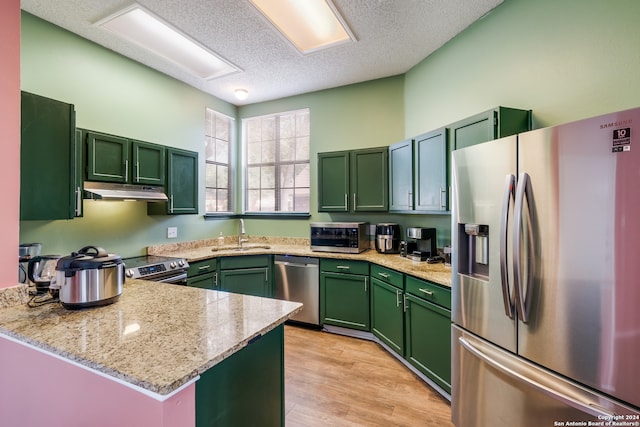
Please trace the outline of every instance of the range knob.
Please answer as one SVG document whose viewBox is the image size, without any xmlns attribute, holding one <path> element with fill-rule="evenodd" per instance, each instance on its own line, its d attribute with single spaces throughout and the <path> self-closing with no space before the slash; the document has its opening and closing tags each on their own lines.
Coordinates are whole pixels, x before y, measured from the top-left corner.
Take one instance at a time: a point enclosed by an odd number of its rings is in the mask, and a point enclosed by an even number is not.
<svg viewBox="0 0 640 427">
<path fill-rule="evenodd" d="M 184 259 L 183 261 L 182 259 L 178 261 L 178 266 L 180 267 L 184 267 L 185 264 Z"/>
<path fill-rule="evenodd" d="M 125 275 L 125 276 L 129 278 L 133 277 L 134 273 L 133 274 L 133 270 L 129 269 L 130 270 L 126 270 Z"/>
<path fill-rule="evenodd" d="M 176 266 L 176 262 L 172 261 L 170 264 L 170 268 L 173 269 L 175 269 L 177 265 Z"/>
</svg>

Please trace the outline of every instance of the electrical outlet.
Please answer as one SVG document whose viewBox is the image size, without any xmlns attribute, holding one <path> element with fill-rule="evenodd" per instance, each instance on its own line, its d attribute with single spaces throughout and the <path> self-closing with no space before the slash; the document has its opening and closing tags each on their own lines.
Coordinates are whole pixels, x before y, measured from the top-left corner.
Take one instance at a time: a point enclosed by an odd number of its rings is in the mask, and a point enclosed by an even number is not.
<svg viewBox="0 0 640 427">
<path fill-rule="evenodd" d="M 167 230 L 167 238 L 177 238 L 177 235 L 178 231 L 177 227 L 168 227 Z"/>
</svg>

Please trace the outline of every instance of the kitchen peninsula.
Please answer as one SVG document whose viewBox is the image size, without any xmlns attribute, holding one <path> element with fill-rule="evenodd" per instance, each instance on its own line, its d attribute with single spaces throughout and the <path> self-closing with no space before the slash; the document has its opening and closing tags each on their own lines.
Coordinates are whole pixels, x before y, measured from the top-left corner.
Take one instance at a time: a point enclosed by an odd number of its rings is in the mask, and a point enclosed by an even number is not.
<svg viewBox="0 0 640 427">
<path fill-rule="evenodd" d="M 72 312 L 55 303 L 32 308 L 23 303 L 0 309 L 0 353 L 3 359 L 0 374 L 3 383 L 0 412 L 4 425 L 92 426 L 139 425 L 174 427 L 199 424 L 208 425 L 216 417 L 231 417 L 229 411 L 238 407 L 232 393 L 245 396 L 253 414 L 265 409 L 268 413 L 262 425 L 279 425 L 284 416 L 283 322 L 301 309 L 302 304 L 140 280 L 127 280 L 121 297 L 115 304 Z M 253 400 L 257 389 L 271 394 L 261 407 Z"/>
</svg>

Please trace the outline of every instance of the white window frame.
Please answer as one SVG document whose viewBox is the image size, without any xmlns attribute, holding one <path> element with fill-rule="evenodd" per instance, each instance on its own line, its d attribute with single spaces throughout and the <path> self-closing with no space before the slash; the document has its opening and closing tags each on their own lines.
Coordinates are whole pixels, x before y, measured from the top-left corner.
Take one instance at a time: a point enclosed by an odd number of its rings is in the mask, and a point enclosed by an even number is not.
<svg viewBox="0 0 640 427">
<path fill-rule="evenodd" d="M 205 113 L 205 179 L 204 183 L 205 197 L 205 215 L 209 216 L 222 215 L 228 215 L 234 212 L 235 189 L 234 168 L 235 155 L 237 148 L 235 133 L 235 125 L 236 119 L 206 106 Z M 227 196 L 228 203 L 227 210 L 219 211 L 221 210 L 209 211 L 208 208 L 209 203 L 208 194 L 208 190 L 212 188 L 223 188 L 221 187 L 207 187 L 207 170 L 210 165 L 220 165 L 228 167 L 227 188 L 228 193 Z M 219 117 L 229 121 L 228 138 L 228 163 L 207 160 L 207 138 L 219 139 L 215 133 L 215 125 L 211 128 L 208 124 L 208 118 L 209 114 L 213 114 L 212 121 Z M 209 132 L 212 128 L 213 132 Z"/>
<path fill-rule="evenodd" d="M 310 126 L 310 108 L 305 108 L 294 110 L 259 116 L 250 117 L 242 119 L 242 214 L 255 214 L 259 215 L 263 214 L 280 216 L 293 215 L 309 215 L 311 199 L 310 188 L 310 175 L 308 178 L 308 187 L 294 187 L 308 190 L 309 198 L 307 202 L 308 209 L 305 211 L 295 211 L 281 210 L 282 207 L 279 195 L 283 187 L 280 184 L 280 167 L 287 165 L 302 165 L 306 164 L 310 174 Z M 275 130 L 276 134 L 275 138 L 276 150 L 275 156 L 277 157 L 280 148 L 279 121 L 281 117 L 298 114 L 304 112 L 308 115 L 307 121 L 309 122 L 308 135 L 303 135 L 297 134 L 296 138 L 308 137 L 309 145 L 309 151 L 305 160 L 278 161 L 276 157 L 273 162 L 259 163 L 266 166 L 273 165 L 275 168 L 275 210 L 247 210 L 248 197 L 247 194 L 249 190 L 248 187 L 248 121 L 259 119 L 261 120 L 275 118 L 276 120 Z"/>
</svg>

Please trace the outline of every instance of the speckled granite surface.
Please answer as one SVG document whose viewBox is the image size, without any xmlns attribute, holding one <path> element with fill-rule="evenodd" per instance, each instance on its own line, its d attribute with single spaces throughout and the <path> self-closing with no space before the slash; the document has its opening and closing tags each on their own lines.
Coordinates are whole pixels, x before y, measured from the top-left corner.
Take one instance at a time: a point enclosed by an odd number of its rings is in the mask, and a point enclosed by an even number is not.
<svg viewBox="0 0 640 427">
<path fill-rule="evenodd" d="M 166 245 L 151 246 L 147 248 L 147 254 L 181 257 L 185 258 L 189 261 L 195 261 L 224 256 L 259 254 L 285 254 L 338 259 L 350 259 L 367 261 L 445 286 L 451 287 L 451 268 L 441 264 L 428 264 L 424 262 L 417 262 L 400 256 L 396 254 L 380 254 L 373 248 L 359 254 L 349 254 L 318 252 L 310 251 L 309 239 L 302 239 L 271 237 L 249 237 L 249 242 L 243 245 L 248 249 L 243 251 L 233 250 L 237 237 L 225 238 L 225 244 L 220 250 L 215 239 L 211 239 Z"/>
<path fill-rule="evenodd" d="M 5 288 L 0 289 L 0 309 L 14 306 L 27 303 L 29 297 L 28 290 L 28 286 L 25 284 L 19 284 L 13 287 Z"/>
<path fill-rule="evenodd" d="M 75 311 L 64 309 L 60 304 L 48 304 L 33 309 L 21 304 L 0 309 L 0 333 L 58 355 L 161 395 L 168 394 L 242 348 L 254 337 L 269 331 L 300 310 L 302 305 L 297 303 L 139 280 L 127 280 L 121 298 L 115 303 L 107 306 Z"/>
</svg>

